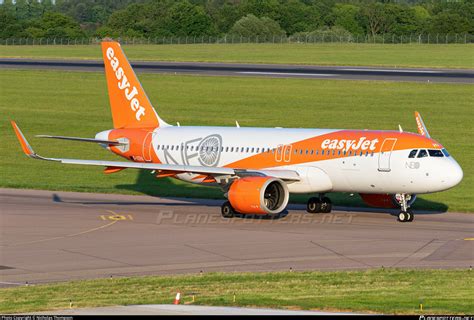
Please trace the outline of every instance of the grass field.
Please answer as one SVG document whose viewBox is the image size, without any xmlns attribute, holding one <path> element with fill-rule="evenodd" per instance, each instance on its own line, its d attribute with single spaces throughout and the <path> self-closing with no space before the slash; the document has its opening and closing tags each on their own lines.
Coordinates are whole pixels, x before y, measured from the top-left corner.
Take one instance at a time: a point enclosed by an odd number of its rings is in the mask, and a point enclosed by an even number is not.
<svg viewBox="0 0 474 320">
<path fill-rule="evenodd" d="M 171 304 L 176 293 L 180 289 L 183 303 L 191 303 L 193 292 L 195 296 L 195 304 L 225 306 L 249 306 L 294 309 L 340 310 L 366 312 L 408 314 L 474 314 L 474 287 L 472 271 L 464 270 L 430 270 L 381 269 L 364 271 L 320 272 L 236 273 L 225 274 L 219 273 L 180 276 L 119 278 L 81 281 L 24 287 L 0 289 L 0 313 L 17 313 L 57 309 L 67 309 L 71 300 L 76 308 L 87 307 L 140 304 Z M 423 303 L 423 312 L 419 311 L 419 303 Z"/>
<path fill-rule="evenodd" d="M 440 45 L 418 44 L 345 44 L 324 43 L 320 44 L 209 44 L 187 45 L 128 45 L 124 46 L 128 59 L 137 60 L 181 61 L 263 63 L 296 64 L 366 66 L 417 67 L 448 68 L 474 68 L 474 44 L 458 44 Z M 101 59 L 101 51 L 98 45 L 87 45 L 65 46 L 0 46 L 0 57 L 58 58 L 91 59 Z"/>
<path fill-rule="evenodd" d="M 416 131 L 413 110 L 421 112 L 432 136 L 443 144 L 464 168 L 464 180 L 460 185 L 446 192 L 420 196 L 414 208 L 474 212 L 474 173 L 472 139 L 472 126 L 474 98 L 471 85 L 449 84 L 322 80 L 187 76 L 140 74 L 143 85 L 162 118 L 171 123 L 178 121 L 183 125 L 214 125 L 233 126 L 237 119 L 241 126 L 265 126 L 373 129 L 397 129 L 400 123 L 406 131 Z M 112 127 L 105 79 L 102 73 L 12 70 L 2 70 L 0 74 L 1 94 L 0 110 L 2 115 L 0 126 L 2 136 L 0 166 L 2 174 L 1 187 L 136 194 L 144 193 L 152 195 L 221 198 L 223 194 L 218 189 L 187 184 L 171 179 L 154 179 L 151 174 L 130 169 L 111 175 L 104 175 L 101 168 L 65 165 L 29 159 L 23 155 L 8 120 L 15 119 L 37 152 L 45 156 L 117 160 L 121 159 L 96 145 L 34 138 L 35 134 L 47 134 L 86 137 L 94 137 L 95 133 Z M 337 205 L 363 205 L 358 196 L 351 197 L 347 194 L 330 195 Z M 296 201 L 305 201 L 305 196 L 292 199 Z"/>
</svg>

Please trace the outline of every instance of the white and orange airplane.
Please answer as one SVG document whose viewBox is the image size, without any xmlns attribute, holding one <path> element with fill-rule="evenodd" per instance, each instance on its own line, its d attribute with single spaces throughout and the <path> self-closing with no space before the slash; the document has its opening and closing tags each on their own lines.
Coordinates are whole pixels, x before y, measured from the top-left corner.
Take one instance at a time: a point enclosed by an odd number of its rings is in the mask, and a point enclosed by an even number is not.
<svg viewBox="0 0 474 320">
<path fill-rule="evenodd" d="M 415 113 L 419 134 L 404 132 L 401 128 L 397 131 L 365 130 L 261 128 L 221 127 L 172 126 L 161 119 L 153 107 L 118 42 L 103 41 L 102 48 L 114 129 L 102 131 L 93 138 L 84 138 L 57 136 L 40 136 L 44 137 L 97 143 L 116 154 L 130 161 L 112 161 L 46 158 L 35 153 L 14 121 L 11 122 L 25 154 L 32 158 L 68 164 L 105 166 L 105 173 L 113 173 L 129 168 L 146 169 L 160 177 L 172 177 L 189 182 L 220 186 L 228 200 L 221 206 L 223 217 L 232 217 L 235 213 L 277 216 L 287 207 L 290 193 L 316 194 L 307 202 L 307 211 L 311 213 L 330 212 L 332 205 L 326 194 L 332 192 L 359 193 L 367 204 L 379 207 L 401 208 L 397 219 L 402 222 L 412 221 L 414 216 L 409 208 L 418 194 L 442 191 L 456 186 L 463 179 L 463 170 L 441 144 L 431 139 L 420 115 Z"/>
</svg>

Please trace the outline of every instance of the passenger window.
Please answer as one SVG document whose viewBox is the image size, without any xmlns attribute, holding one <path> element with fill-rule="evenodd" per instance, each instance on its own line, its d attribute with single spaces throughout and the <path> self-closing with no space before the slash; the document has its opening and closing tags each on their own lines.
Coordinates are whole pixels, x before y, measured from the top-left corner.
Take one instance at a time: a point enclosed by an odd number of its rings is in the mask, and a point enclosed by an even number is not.
<svg viewBox="0 0 474 320">
<path fill-rule="evenodd" d="M 259 148 L 256 148 L 256 153 L 259 153 Z"/>
<path fill-rule="evenodd" d="M 429 152 L 429 156 L 432 157 L 443 157 L 443 154 L 441 150 L 433 149 L 429 149 L 428 152 Z"/>
<path fill-rule="evenodd" d="M 418 149 L 413 149 L 415 150 L 412 150 L 409 154 L 408 158 L 415 158 L 415 157 L 417 153 Z"/>
<path fill-rule="evenodd" d="M 428 155 L 427 151 L 423 149 L 421 149 L 418 154 L 417 158 L 421 158 L 429 156 Z"/>
<path fill-rule="evenodd" d="M 324 150 L 322 150 L 321 155 L 324 155 Z"/>
</svg>

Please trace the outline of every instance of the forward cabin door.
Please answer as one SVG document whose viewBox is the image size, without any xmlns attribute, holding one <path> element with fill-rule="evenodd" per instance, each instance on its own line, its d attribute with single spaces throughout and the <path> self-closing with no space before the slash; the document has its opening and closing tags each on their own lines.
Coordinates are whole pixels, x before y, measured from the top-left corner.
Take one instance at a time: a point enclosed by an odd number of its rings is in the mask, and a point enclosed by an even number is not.
<svg viewBox="0 0 474 320">
<path fill-rule="evenodd" d="M 380 149 L 379 156 L 378 167 L 378 171 L 385 172 L 390 172 L 391 170 L 390 165 L 390 161 L 391 155 L 397 140 L 396 138 L 388 138 L 384 140 Z"/>
</svg>

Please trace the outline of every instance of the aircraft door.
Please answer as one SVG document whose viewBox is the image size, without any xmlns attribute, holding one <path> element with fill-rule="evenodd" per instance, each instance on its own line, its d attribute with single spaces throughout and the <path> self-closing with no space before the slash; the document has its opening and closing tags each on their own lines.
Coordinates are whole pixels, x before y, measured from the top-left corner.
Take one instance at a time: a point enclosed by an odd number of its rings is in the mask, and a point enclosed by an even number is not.
<svg viewBox="0 0 474 320">
<path fill-rule="evenodd" d="M 390 165 L 390 161 L 391 155 L 397 140 L 396 138 L 389 138 L 385 139 L 381 146 L 379 154 L 378 169 L 378 171 L 385 172 L 390 172 L 391 170 Z"/>
</svg>

